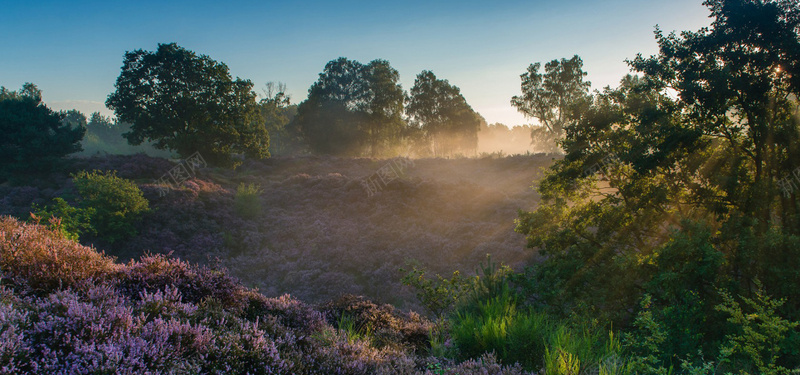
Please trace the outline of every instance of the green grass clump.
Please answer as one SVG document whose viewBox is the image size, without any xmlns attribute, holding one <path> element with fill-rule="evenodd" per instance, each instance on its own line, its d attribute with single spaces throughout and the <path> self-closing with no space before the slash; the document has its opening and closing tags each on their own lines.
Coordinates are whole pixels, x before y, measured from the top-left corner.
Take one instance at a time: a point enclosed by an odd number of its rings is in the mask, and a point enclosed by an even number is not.
<svg viewBox="0 0 800 375">
<path fill-rule="evenodd" d="M 258 217 L 262 214 L 263 208 L 259 195 L 264 191 L 257 184 L 247 184 L 241 183 L 237 188 L 235 199 L 235 210 L 237 214 L 246 219 L 253 219 Z"/>
</svg>

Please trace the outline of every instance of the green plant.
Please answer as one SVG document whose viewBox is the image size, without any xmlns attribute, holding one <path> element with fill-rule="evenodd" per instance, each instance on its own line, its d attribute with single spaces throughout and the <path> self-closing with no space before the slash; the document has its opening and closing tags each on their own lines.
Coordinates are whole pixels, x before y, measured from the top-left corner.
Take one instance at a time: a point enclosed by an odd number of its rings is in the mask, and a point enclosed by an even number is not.
<svg viewBox="0 0 800 375">
<path fill-rule="evenodd" d="M 546 348 L 545 361 L 546 374 L 561 375 L 577 375 L 580 373 L 581 363 L 580 359 L 576 355 L 557 347 L 555 350 L 551 351 Z"/>
<path fill-rule="evenodd" d="M 634 321 L 633 325 L 635 329 L 633 332 L 626 334 L 623 340 L 625 347 L 633 356 L 631 360 L 631 365 L 633 370 L 639 373 L 648 373 L 652 374 L 665 375 L 671 372 L 663 367 L 659 359 L 661 355 L 660 347 L 667 339 L 667 334 L 660 324 L 654 318 L 651 310 L 652 300 L 651 295 L 645 295 L 640 302 L 641 309 Z"/>
<path fill-rule="evenodd" d="M 83 208 L 73 207 L 61 197 L 57 197 L 53 199 L 53 204 L 43 207 L 32 205 L 31 219 L 38 224 L 42 221 L 48 222 L 50 227 L 58 231 L 66 238 L 77 241 L 82 234 L 96 234 L 96 230 L 91 223 L 91 217 L 96 214 L 96 210 L 91 207 Z"/>
<path fill-rule="evenodd" d="M 743 359 L 756 368 L 758 373 L 767 375 L 787 374 L 789 370 L 778 364 L 780 358 L 781 346 L 790 331 L 795 330 L 800 323 L 789 321 L 779 316 L 777 312 L 785 303 L 785 299 L 773 299 L 764 293 L 761 285 L 757 283 L 758 288 L 754 299 L 740 297 L 751 312 L 747 313 L 731 295 L 724 291 L 720 292 L 724 302 L 715 308 L 729 314 L 728 321 L 737 327 L 737 332 L 728 335 L 726 343 L 721 350 L 725 353 L 729 353 L 739 360 Z"/>
<path fill-rule="evenodd" d="M 337 328 L 345 333 L 348 342 L 353 343 L 357 341 L 364 341 L 371 342 L 374 330 L 372 326 L 369 322 L 359 325 L 357 323 L 355 318 L 348 314 L 342 314 L 337 323 Z"/>
<path fill-rule="evenodd" d="M 416 291 L 416 296 L 426 309 L 431 312 L 438 321 L 445 315 L 468 290 L 469 280 L 461 276 L 459 271 L 454 271 L 451 278 L 447 279 L 438 274 L 433 278 L 425 278 L 426 272 L 415 267 L 410 271 L 408 271 L 401 281 L 405 285 L 413 287 Z M 400 272 L 406 272 L 402 268 Z"/>
<path fill-rule="evenodd" d="M 237 189 L 235 197 L 235 210 L 242 218 L 253 219 L 261 215 L 263 208 L 259 195 L 264 191 L 257 185 L 240 183 Z"/>
<path fill-rule="evenodd" d="M 136 184 L 129 180 L 118 177 L 115 171 L 94 171 L 90 173 L 85 170 L 72 175 L 74 183 L 81 197 L 79 201 L 79 207 L 86 209 L 90 208 L 95 211 L 90 220 L 92 226 L 96 229 L 97 235 L 112 243 L 136 234 L 134 224 L 145 212 L 149 211 L 149 204 Z"/>
</svg>

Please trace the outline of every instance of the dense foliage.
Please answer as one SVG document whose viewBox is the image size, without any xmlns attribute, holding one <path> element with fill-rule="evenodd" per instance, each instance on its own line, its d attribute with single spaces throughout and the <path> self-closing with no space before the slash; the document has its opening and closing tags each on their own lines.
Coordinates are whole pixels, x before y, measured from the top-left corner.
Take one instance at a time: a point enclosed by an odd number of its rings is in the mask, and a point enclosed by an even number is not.
<svg viewBox="0 0 800 375">
<path fill-rule="evenodd" d="M 93 229 L 100 236 L 112 243 L 124 238 L 128 238 L 136 234 L 134 225 L 149 208 L 149 203 L 143 196 L 141 191 L 134 182 L 118 177 L 114 171 L 101 172 L 97 171 L 90 172 L 82 171 L 73 176 L 73 182 L 79 195 L 78 204 L 87 213 Z"/>
<path fill-rule="evenodd" d="M 84 125 L 73 126 L 64 120 L 65 114 L 54 112 L 43 103 L 41 92 L 35 85 L 27 82 L 19 92 L 8 91 L 5 87 L 0 87 L 0 181 L 15 178 L 28 177 L 39 174 L 46 174 L 53 171 L 62 157 L 81 150 L 80 141 L 86 130 Z"/>
<path fill-rule="evenodd" d="M 173 43 L 159 45 L 156 52 L 137 50 L 126 53 L 121 73 L 115 84 L 116 90 L 109 95 L 105 105 L 114 110 L 119 120 L 131 124 L 130 131 L 124 135 L 132 145 L 137 145 L 147 140 L 153 141 L 156 148 L 174 150 L 183 158 L 199 151 L 211 164 L 232 165 L 231 153 L 242 153 L 255 158 L 268 158 L 269 137 L 259 115 L 253 85 L 249 80 L 232 79 L 227 66 L 204 55 L 198 55 Z"/>
<path fill-rule="evenodd" d="M 327 63 L 317 82 L 310 87 L 308 99 L 300 103 L 293 126 L 303 137 L 312 151 L 319 153 L 341 155 L 359 155 L 366 154 L 374 156 L 383 154 L 398 141 L 405 124 L 401 117 L 403 113 L 403 92 L 399 82 L 399 73 L 385 60 L 375 60 L 366 65 L 354 60 L 340 58 Z"/>
<path fill-rule="evenodd" d="M 581 113 L 565 128 L 564 159 L 557 161 L 540 185 L 543 202 L 536 211 L 520 214 L 518 229 L 546 259 L 527 273 L 528 292 L 535 304 L 561 316 L 577 312 L 614 321 L 620 327 L 628 327 L 646 295 L 650 327 L 660 327 L 642 334 L 637 341 L 658 338 L 651 368 L 678 368 L 685 363 L 715 362 L 719 369 L 763 373 L 782 373 L 775 369 L 800 367 L 800 333 L 788 322 L 800 320 L 800 296 L 796 287 L 800 282 L 800 222 L 798 193 L 790 187 L 800 162 L 797 145 L 800 140 L 800 80 L 800 9 L 794 1 L 707 1 L 714 20 L 710 28 L 679 35 L 656 33 L 661 52 L 649 58 L 638 56 L 630 65 L 642 75 L 625 77 L 618 88 L 596 93 L 589 108 Z M 756 315 L 743 316 L 735 307 L 738 301 L 756 301 Z M 764 339 L 755 339 L 768 332 L 775 334 Z"/>
<path fill-rule="evenodd" d="M 425 139 L 430 143 L 430 147 L 434 156 L 445 156 L 459 152 L 463 154 L 474 155 L 477 148 L 477 134 L 484 119 L 472 109 L 461 94 L 459 88 L 451 84 L 446 80 L 438 79 L 432 71 L 424 71 L 417 75 L 414 85 L 411 89 L 407 101 L 407 114 L 412 125 L 420 129 Z"/>
</svg>

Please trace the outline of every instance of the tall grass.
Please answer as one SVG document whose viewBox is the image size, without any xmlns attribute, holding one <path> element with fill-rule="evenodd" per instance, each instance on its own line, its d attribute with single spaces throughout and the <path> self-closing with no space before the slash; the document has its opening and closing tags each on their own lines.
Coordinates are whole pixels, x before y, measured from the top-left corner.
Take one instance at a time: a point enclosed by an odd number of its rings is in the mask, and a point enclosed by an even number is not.
<svg viewBox="0 0 800 375">
<path fill-rule="evenodd" d="M 260 195 L 263 191 L 260 186 L 253 184 L 248 184 L 240 183 L 237 188 L 235 199 L 235 210 L 237 214 L 243 218 L 250 219 L 258 218 L 262 214 L 263 208 L 262 203 L 260 199 Z"/>
<path fill-rule="evenodd" d="M 507 268 L 499 267 L 490 263 L 480 271 L 484 274 L 477 279 L 471 294 L 463 301 L 449 321 L 451 336 L 462 359 L 479 357 L 485 353 L 494 353 L 500 362 L 508 365 L 518 363 L 528 370 L 534 371 L 545 370 L 547 374 L 566 375 L 575 375 L 587 373 L 618 375 L 632 373 L 624 358 L 620 341 L 613 332 L 586 325 L 575 325 L 552 319 L 544 313 L 528 309 L 520 305 L 507 277 L 510 272 Z"/>
</svg>

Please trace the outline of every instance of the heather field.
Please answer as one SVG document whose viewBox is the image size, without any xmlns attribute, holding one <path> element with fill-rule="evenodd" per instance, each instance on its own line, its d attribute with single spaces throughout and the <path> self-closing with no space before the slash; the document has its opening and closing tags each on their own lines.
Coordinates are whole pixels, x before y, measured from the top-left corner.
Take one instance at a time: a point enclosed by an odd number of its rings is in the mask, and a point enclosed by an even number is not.
<svg viewBox="0 0 800 375">
<path fill-rule="evenodd" d="M 0 374 L 188 374 L 785 375 L 800 373 L 800 0 L 681 0 L 666 2 L 487 2 L 283 3 L 126 7 L 78 3 L 4 6 L 9 30 L 23 30 L 2 49 L 0 93 Z"/>
<path fill-rule="evenodd" d="M 164 254 L 191 262 L 226 267 L 230 274 L 269 297 L 289 294 L 308 303 L 322 302 L 350 293 L 424 313 L 410 289 L 400 283 L 404 270 L 415 266 L 446 275 L 457 269 L 470 275 L 490 253 L 493 259 L 518 269 L 535 258 L 535 251 L 525 248 L 525 237 L 513 231 L 518 209 L 530 210 L 536 207 L 537 194 L 531 187 L 553 159 L 544 155 L 450 159 L 417 159 L 406 166 L 401 177 L 382 186 L 371 196 L 361 182 L 395 159 L 315 157 L 279 158 L 246 163 L 235 170 L 203 167 L 194 171 L 191 179 L 166 191 L 152 182 L 178 164 L 162 159 L 135 155 L 71 159 L 63 175 L 54 175 L 32 186 L 0 187 L 0 214 L 26 219 L 33 204 L 44 205 L 57 196 L 72 197 L 76 195 L 67 173 L 83 170 L 116 170 L 119 176 L 137 182 L 152 209 L 137 223 L 137 236 L 112 245 L 97 238 L 82 238 L 82 242 L 126 261 L 147 254 Z M 237 209 L 236 190 L 241 183 L 259 188 L 256 202 L 249 204 L 250 211 Z"/>
</svg>

